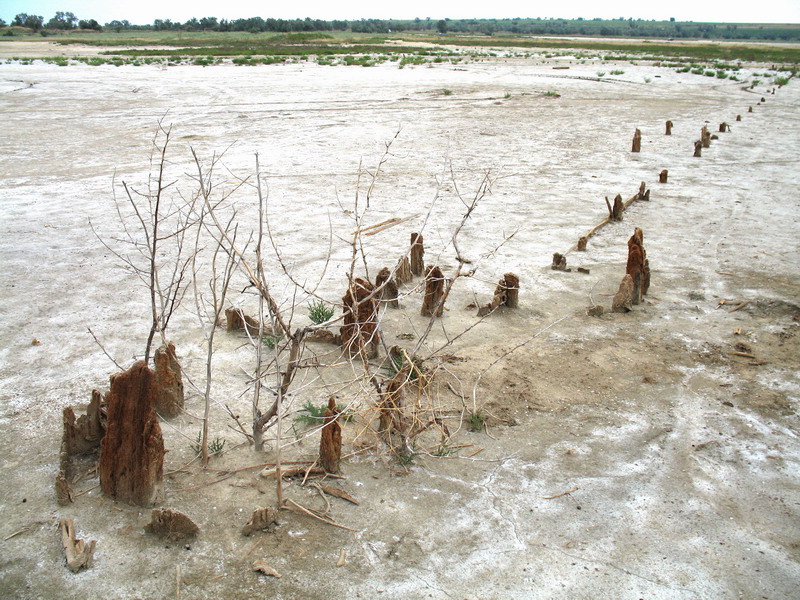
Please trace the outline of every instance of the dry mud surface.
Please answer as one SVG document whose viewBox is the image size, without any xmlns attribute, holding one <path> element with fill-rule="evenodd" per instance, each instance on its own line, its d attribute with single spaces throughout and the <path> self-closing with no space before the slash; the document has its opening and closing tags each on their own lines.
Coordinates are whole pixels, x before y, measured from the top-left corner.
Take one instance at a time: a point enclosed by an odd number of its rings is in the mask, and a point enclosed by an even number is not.
<svg viewBox="0 0 800 600">
<path fill-rule="evenodd" d="M 398 69 L 299 65 L 248 67 L 103 67 L 0 64 L 0 190 L 0 262 L 3 272 L 0 333 L 0 596 L 11 598 L 429 598 L 488 599 L 539 598 L 795 598 L 800 577 L 799 298 L 799 228 L 800 85 L 794 80 L 773 95 L 761 88 L 645 65 L 572 63 L 569 70 L 553 70 L 551 61 L 499 59 L 482 63 Z M 487 302 L 498 276 L 513 271 L 522 279 L 521 308 L 492 315 L 448 347 L 433 389 L 452 435 L 450 455 L 433 457 L 438 438 L 420 438 L 415 459 L 405 467 L 373 444 L 362 417 L 344 427 L 345 454 L 341 486 L 361 501 L 357 507 L 331 497 L 331 515 L 356 533 L 286 512 L 274 533 L 238 534 L 253 508 L 274 503 L 274 483 L 249 470 L 208 486 L 228 470 L 273 460 L 275 443 L 260 457 L 244 445 L 217 404 L 212 412 L 212 434 L 226 438 L 230 449 L 204 473 L 191 468 L 167 476 L 165 506 L 186 512 L 200 525 L 201 535 L 189 545 L 160 542 L 144 533 L 150 510 L 114 504 L 92 489 L 62 509 L 53 495 L 64 406 L 87 404 L 92 388 L 104 388 L 114 368 L 86 331 L 90 327 L 117 361 L 127 366 L 143 352 L 148 324 L 147 292 L 95 238 L 88 220 L 109 240 L 119 228 L 113 201 L 114 180 L 145 186 L 153 128 L 160 117 L 174 125 L 168 175 L 190 194 L 191 146 L 205 160 L 226 149 L 222 180 L 253 173 L 256 151 L 268 186 L 271 224 L 284 259 L 298 279 L 316 281 L 332 255 L 318 293 L 333 303 L 342 297 L 348 260 L 358 163 L 372 169 L 399 130 L 372 195 L 366 224 L 396 217 L 412 219 L 367 240 L 369 269 L 394 264 L 429 211 L 426 258 L 451 273 L 457 263 L 449 238 L 464 209 L 455 191 L 470 198 L 487 170 L 498 178 L 458 239 L 476 269 L 475 277 L 458 282 L 428 350 L 476 322 L 471 301 Z M 219 332 L 213 396 L 247 418 L 252 355 L 242 337 Z M 592 301 L 609 307 L 625 267 L 628 236 L 641 226 L 653 274 L 649 298 L 629 314 L 585 315 Z M 569 253 L 569 266 L 590 268 L 590 274 L 549 270 L 552 252 L 564 252 L 606 215 L 603 196 L 632 196 L 642 180 L 652 188 L 650 202 L 638 202 L 590 241 L 587 253 Z M 187 385 L 187 413 L 163 425 L 169 472 L 191 461 L 202 397 Z M 188 376 L 202 382 L 206 362 L 202 330 L 188 300 L 171 331 Z M 98 540 L 94 567 L 75 576 L 65 568 L 56 522 L 74 516 L 80 537 Z M 421 295 L 406 287 L 402 311 L 386 312 L 386 343 L 410 346 L 426 324 L 418 314 Z M 465 394 L 470 408 L 475 378 L 497 358 L 527 340 L 482 376 L 474 400 L 488 418 L 486 431 L 470 432 L 461 422 L 460 401 L 446 384 Z M 691 156 L 701 126 L 732 125 L 699 159 Z M 326 507 L 316 490 L 292 482 L 286 496 L 310 507 Z M 244 226 L 251 228 L 256 196 L 249 187 L 236 196 Z M 314 459 L 318 437 L 313 434 L 286 449 L 293 458 Z M 325 401 L 324 391 L 299 385 L 294 404 Z M 238 279 L 232 302 L 253 312 L 255 302 Z M 293 292 L 271 260 L 274 290 L 284 300 Z M 253 560 L 265 560 L 283 576 L 277 580 L 251 571 Z M 629 152 L 636 127 L 643 131 L 642 153 Z M 596 71 L 625 70 L 611 81 L 597 81 Z M 75 486 L 80 492 L 98 483 L 91 475 Z M 721 300 L 749 303 L 733 313 Z M 667 118 L 675 123 L 672 137 L 662 135 Z M 670 183 L 658 185 L 658 172 L 667 168 Z"/>
</svg>

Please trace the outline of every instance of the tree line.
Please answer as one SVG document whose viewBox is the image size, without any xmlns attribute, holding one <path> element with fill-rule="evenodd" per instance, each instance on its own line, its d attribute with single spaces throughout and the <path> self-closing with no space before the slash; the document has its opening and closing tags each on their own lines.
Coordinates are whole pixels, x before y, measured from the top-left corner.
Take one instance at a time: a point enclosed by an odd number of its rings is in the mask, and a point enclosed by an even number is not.
<svg viewBox="0 0 800 600">
<path fill-rule="evenodd" d="M 245 32 L 272 32 L 279 33 L 345 31 L 379 34 L 411 31 L 441 34 L 483 35 L 488 36 L 499 34 L 658 38 L 725 39 L 746 39 L 800 41 L 800 27 L 788 25 L 710 23 L 644 20 L 621 17 L 617 19 L 555 19 L 547 18 L 481 19 L 367 19 L 355 20 L 281 19 L 254 17 L 229 20 L 213 17 L 193 18 L 185 22 L 173 21 L 169 19 L 155 19 L 152 24 L 135 25 L 126 20 L 114 20 L 105 24 L 105 28 L 119 32 L 125 30 Z M 103 29 L 95 19 L 80 20 L 71 12 L 58 12 L 46 23 L 41 15 L 17 14 L 10 25 L 29 28 L 34 31 L 86 29 L 99 31 Z M 5 20 L 0 19 L 0 26 L 6 26 Z"/>
</svg>

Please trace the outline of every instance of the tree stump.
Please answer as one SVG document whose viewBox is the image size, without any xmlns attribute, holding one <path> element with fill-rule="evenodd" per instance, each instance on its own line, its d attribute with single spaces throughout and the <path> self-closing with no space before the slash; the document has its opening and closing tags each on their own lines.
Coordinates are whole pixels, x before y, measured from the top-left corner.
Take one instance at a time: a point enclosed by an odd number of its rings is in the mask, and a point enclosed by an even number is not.
<svg viewBox="0 0 800 600">
<path fill-rule="evenodd" d="M 641 285 L 642 296 L 644 296 L 648 293 L 650 285 L 650 270 L 649 261 L 646 257 L 643 262 L 642 279 L 642 287 Z"/>
<path fill-rule="evenodd" d="M 438 266 L 430 266 L 426 268 L 424 297 L 420 315 L 427 317 L 442 317 L 444 306 L 445 277 Z"/>
<path fill-rule="evenodd" d="M 588 238 L 585 236 L 581 236 L 578 241 L 577 246 L 577 250 L 580 251 L 585 251 L 587 250 Z"/>
<path fill-rule="evenodd" d="M 697 140 L 694 144 L 694 152 L 693 156 L 696 157 L 701 157 L 701 155 L 703 144 L 701 140 Z"/>
<path fill-rule="evenodd" d="M 379 432 L 388 436 L 396 430 L 400 435 L 404 435 L 407 429 L 403 411 L 403 402 L 405 394 L 405 386 L 409 376 L 409 365 L 401 362 L 402 366 L 397 370 L 384 389 L 379 395 L 380 399 L 378 404 L 379 414 Z M 399 348 L 394 346 L 389 353 L 399 354 Z"/>
<path fill-rule="evenodd" d="M 62 543 L 65 553 L 67 567 L 74 573 L 78 572 L 82 569 L 92 567 L 93 553 L 97 542 L 93 540 L 86 543 L 81 539 L 76 538 L 74 519 L 69 519 L 61 519 L 59 522 L 61 533 Z"/>
<path fill-rule="evenodd" d="M 105 420 L 102 404 L 102 394 L 97 390 L 93 390 L 91 400 L 87 408 L 86 414 L 76 418 L 73 407 L 66 407 L 63 411 L 63 432 L 60 453 L 60 465 L 55 484 L 57 500 L 60 506 L 67 505 L 73 501 L 72 490 L 68 482 L 73 478 L 72 465 L 72 457 L 91 454 L 100 448 L 101 440 L 105 432 Z"/>
<path fill-rule="evenodd" d="M 628 312 L 632 310 L 633 280 L 630 275 L 626 274 L 621 282 L 617 292 L 614 297 L 612 304 L 612 312 L 623 313 Z"/>
<path fill-rule="evenodd" d="M 620 194 L 617 194 L 614 200 L 612 211 L 612 215 L 611 220 L 618 221 L 622 221 L 623 219 L 624 206 L 622 198 Z"/>
<path fill-rule="evenodd" d="M 741 113 L 740 115 L 739 113 L 736 117 L 736 121 L 738 122 L 742 121 Z"/>
<path fill-rule="evenodd" d="M 159 347 L 154 354 L 154 359 L 157 389 L 155 401 L 155 408 L 159 415 L 166 418 L 176 417 L 183 410 L 184 402 L 184 390 L 181 367 L 177 359 L 174 344 L 170 343 Z"/>
<path fill-rule="evenodd" d="M 324 414 L 323 427 L 321 433 L 319 456 L 321 466 L 328 473 L 338 473 L 340 464 L 342 440 L 341 433 L 341 427 L 338 421 L 338 414 L 335 399 L 331 396 L 328 401 L 328 406 Z"/>
<path fill-rule="evenodd" d="M 356 278 L 342 299 L 343 303 L 344 324 L 340 329 L 341 342 L 343 349 L 352 355 L 365 353 L 368 358 L 376 357 L 378 352 L 377 309 L 378 303 L 373 294 L 374 286 L 369 282 L 360 278 Z"/>
<path fill-rule="evenodd" d="M 761 103 L 765 103 L 766 100 L 765 97 L 762 97 L 760 101 Z"/>
<path fill-rule="evenodd" d="M 391 277 L 390 270 L 386 267 L 382 268 L 376 276 L 376 280 L 375 287 L 381 290 L 380 291 L 381 301 L 385 303 L 391 308 L 399 309 L 398 290 L 397 284 Z"/>
<path fill-rule="evenodd" d="M 147 506 L 159 502 L 163 495 L 163 460 L 165 452 L 160 426 L 154 407 L 157 391 L 156 374 L 142 361 L 138 361 L 127 371 L 113 375 L 110 380 L 111 388 L 107 398 L 107 416 L 106 433 L 101 442 L 100 459 L 98 469 L 101 488 L 104 494 L 118 501 L 134 505 Z"/>
<path fill-rule="evenodd" d="M 719 132 L 723 132 L 723 133 L 732 131 L 728 123 L 726 122 L 722 122 L 719 126 Z"/>
<path fill-rule="evenodd" d="M 226 330 L 231 331 L 246 330 L 251 333 L 258 333 L 260 324 L 258 320 L 251 316 L 245 314 L 241 308 L 231 308 L 225 309 L 226 323 Z M 264 334 L 272 334 L 272 330 L 265 325 L 264 330 Z"/>
<path fill-rule="evenodd" d="M 642 181 L 640 184 L 640 187 L 638 192 L 637 197 L 640 200 L 649 200 L 649 196 L 648 191 L 646 187 L 646 182 Z"/>
<path fill-rule="evenodd" d="M 199 533 L 199 529 L 195 523 L 186 515 L 180 512 L 164 508 L 165 509 L 154 509 L 151 514 L 151 522 L 144 526 L 145 531 L 153 534 L 160 538 L 175 542 L 195 538 Z"/>
<path fill-rule="evenodd" d="M 411 282 L 413 279 L 410 262 L 408 256 L 403 256 L 399 261 L 395 273 L 395 278 L 397 282 L 404 284 Z"/>
<path fill-rule="evenodd" d="M 418 276 L 423 275 L 425 270 L 424 265 L 424 253 L 423 236 L 418 233 L 411 233 L 410 265 L 412 274 Z"/>
<path fill-rule="evenodd" d="M 552 259 L 551 270 L 566 271 L 567 269 L 567 261 L 566 256 L 559 253 L 554 253 Z"/>
<path fill-rule="evenodd" d="M 666 126 L 665 135 L 671 135 L 673 124 L 671 120 L 667 120 L 666 122 Z"/>
<path fill-rule="evenodd" d="M 641 131 L 637 128 L 634 135 L 632 143 L 632 149 L 631 151 L 636 153 L 640 152 L 641 144 Z"/>
<path fill-rule="evenodd" d="M 246 525 L 241 530 L 241 535 L 248 536 L 257 531 L 269 529 L 278 524 L 278 510 L 268 507 L 266 508 L 259 508 L 254 511 Z"/>
<path fill-rule="evenodd" d="M 506 273 L 503 279 L 499 280 L 494 292 L 493 299 L 490 303 L 484 306 L 480 307 L 477 316 L 482 318 L 495 311 L 498 307 L 503 306 L 510 308 L 518 308 L 519 283 L 519 279 L 514 273 Z"/>
<path fill-rule="evenodd" d="M 753 110 L 752 106 L 749 106 L 748 109 L 748 113 L 752 113 L 753 111 Z"/>
<path fill-rule="evenodd" d="M 659 177 L 659 183 L 663 184 L 668 182 L 668 170 L 664 169 L 660 172 Z"/>
<path fill-rule="evenodd" d="M 645 257 L 643 245 L 643 233 L 641 229 L 637 227 L 633 235 L 628 242 L 628 258 L 626 268 L 626 273 L 631 276 L 633 282 L 632 303 L 637 306 L 640 303 L 642 294 L 642 284 L 644 260 Z"/>
<path fill-rule="evenodd" d="M 711 141 L 711 136 L 707 126 L 703 126 L 701 130 L 701 139 L 703 148 L 709 148 Z"/>
</svg>

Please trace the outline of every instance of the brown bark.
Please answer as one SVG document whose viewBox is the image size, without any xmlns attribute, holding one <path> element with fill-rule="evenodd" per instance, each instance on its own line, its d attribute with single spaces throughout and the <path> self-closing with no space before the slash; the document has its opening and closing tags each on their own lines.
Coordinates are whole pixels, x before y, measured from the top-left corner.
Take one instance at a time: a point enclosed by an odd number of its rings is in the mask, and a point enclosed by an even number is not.
<svg viewBox="0 0 800 600">
<path fill-rule="evenodd" d="M 552 270 L 566 271 L 567 267 L 567 261 L 566 256 L 559 253 L 554 253 L 553 256 L 551 267 Z"/>
<path fill-rule="evenodd" d="M 630 275 L 626 274 L 621 282 L 618 290 L 614 297 L 612 304 L 612 312 L 628 312 L 632 310 L 632 298 L 634 285 L 632 277 Z"/>
<path fill-rule="evenodd" d="M 492 302 L 479 308 L 478 317 L 482 317 L 491 313 L 501 306 L 505 306 L 509 308 L 518 308 L 519 283 L 519 279 L 514 273 L 506 273 L 503 279 L 500 279 L 495 289 Z"/>
<path fill-rule="evenodd" d="M 413 275 L 411 269 L 411 265 L 408 256 L 403 256 L 398 263 L 395 274 L 396 281 L 403 284 L 411 282 L 413 279 Z"/>
<path fill-rule="evenodd" d="M 701 139 L 703 148 L 709 148 L 711 141 L 711 136 L 707 126 L 703 126 L 701 130 Z"/>
<path fill-rule="evenodd" d="M 640 152 L 641 146 L 641 131 L 637 128 L 634 135 L 632 143 L 632 149 L 631 151 L 636 153 Z"/>
<path fill-rule="evenodd" d="M 444 309 L 444 304 L 443 300 L 445 285 L 445 277 L 437 265 L 426 269 L 425 288 L 424 297 L 421 312 L 422 316 L 430 317 L 432 316 L 441 317 Z"/>
<path fill-rule="evenodd" d="M 341 449 L 342 444 L 341 433 L 341 427 L 338 421 L 338 413 L 335 400 L 332 396 L 328 402 L 328 407 L 325 412 L 321 435 L 319 456 L 320 460 L 320 464 L 325 471 L 329 473 L 338 473 L 340 469 Z"/>
<path fill-rule="evenodd" d="M 585 236 L 581 236 L 578 241 L 577 248 L 578 251 L 586 251 L 588 242 L 588 238 Z"/>
<path fill-rule="evenodd" d="M 182 380 L 182 371 L 176 355 L 174 343 L 160 346 L 156 351 L 154 357 L 157 390 L 155 401 L 155 409 L 162 417 L 169 418 L 177 416 L 182 411 L 184 404 L 184 388 Z"/>
<path fill-rule="evenodd" d="M 666 126 L 665 135 L 671 135 L 671 131 L 673 126 L 673 124 L 671 120 L 667 120 L 666 122 Z"/>
<path fill-rule="evenodd" d="M 424 271 L 424 253 L 423 236 L 418 233 L 411 233 L 410 265 L 412 274 L 418 276 L 423 275 Z"/>
<path fill-rule="evenodd" d="M 614 199 L 612 211 L 612 220 L 619 221 L 623 221 L 623 216 L 624 206 L 621 195 L 617 194 Z"/>
<path fill-rule="evenodd" d="M 72 490 L 68 482 L 72 479 L 72 457 L 90 454 L 99 449 L 102 438 L 105 432 L 105 427 L 101 393 L 97 390 L 93 390 L 91 400 L 87 408 L 87 412 L 76 419 L 73 407 L 66 407 L 63 411 L 63 432 L 60 453 L 60 464 L 55 485 L 57 500 L 60 505 L 67 505 L 73 501 Z"/>
<path fill-rule="evenodd" d="M 269 529 L 278 524 L 278 510 L 268 507 L 254 510 L 248 522 L 241 530 L 241 535 L 248 536 L 257 531 Z"/>
<path fill-rule="evenodd" d="M 382 268 L 376 276 L 376 281 L 375 286 L 381 290 L 381 301 L 385 302 L 390 308 L 399 308 L 398 293 L 398 287 L 396 282 L 391 277 L 390 270 L 386 267 Z"/>
<path fill-rule="evenodd" d="M 241 308 L 231 308 L 225 309 L 226 323 L 226 331 L 232 331 L 245 330 L 245 326 L 251 334 L 259 332 L 259 321 L 255 318 L 244 313 Z M 271 334 L 271 328 L 264 326 L 264 333 Z"/>
<path fill-rule="evenodd" d="M 342 347 L 352 355 L 365 352 L 368 357 L 377 356 L 378 346 L 377 317 L 377 300 L 371 296 L 375 289 L 370 282 L 357 277 L 352 283 L 351 287 L 342 298 L 343 304 L 344 324 L 340 329 Z"/>
<path fill-rule="evenodd" d="M 752 106 L 749 106 L 748 109 L 748 113 L 752 113 L 753 111 L 753 110 Z"/>
<path fill-rule="evenodd" d="M 76 538 L 75 528 L 73 519 L 61 519 L 59 522 L 61 533 L 62 543 L 65 553 L 67 567 L 75 574 L 82 569 L 92 567 L 93 553 L 97 542 L 93 540 L 86 543 L 81 539 Z"/>
<path fill-rule="evenodd" d="M 642 296 L 645 296 L 648 292 L 650 285 L 650 270 L 649 261 L 646 257 L 643 262 L 642 281 Z"/>
<path fill-rule="evenodd" d="M 180 541 L 195 538 L 199 533 L 199 529 L 195 523 L 186 515 L 180 512 L 164 508 L 165 509 L 153 509 L 151 516 L 151 522 L 144 526 L 145 531 L 170 541 Z"/>
<path fill-rule="evenodd" d="M 641 302 L 643 275 L 644 259 L 643 236 L 642 230 L 637 227 L 633 235 L 628 242 L 628 258 L 626 268 L 626 274 L 630 275 L 633 281 L 632 302 L 635 306 Z"/>
<path fill-rule="evenodd" d="M 736 117 L 736 121 L 738 122 L 742 121 L 741 113 L 740 115 L 739 113 Z"/>
<path fill-rule="evenodd" d="M 704 143 L 700 140 L 697 141 L 695 141 L 694 146 L 694 152 L 693 156 L 696 157 L 701 157 L 702 148 Z"/>
<path fill-rule="evenodd" d="M 127 371 L 113 375 L 111 379 L 111 388 L 107 398 L 107 418 L 106 433 L 101 442 L 100 459 L 98 468 L 101 487 L 104 494 L 120 502 L 143 506 L 151 505 L 159 501 L 163 495 L 163 460 L 165 452 L 160 426 L 154 408 L 157 393 L 156 374 L 142 361 L 138 361 Z"/>
<path fill-rule="evenodd" d="M 729 132 L 732 130 L 727 122 L 724 122 L 719 125 L 719 132 Z"/>
<path fill-rule="evenodd" d="M 659 177 L 659 183 L 667 183 L 668 181 L 668 169 L 664 169 L 660 172 Z"/>
<path fill-rule="evenodd" d="M 308 342 L 329 343 L 337 345 L 341 345 L 341 338 L 330 331 L 325 329 L 317 329 L 307 334 L 304 339 Z"/>
<path fill-rule="evenodd" d="M 405 366 L 398 370 L 386 386 L 385 390 L 380 394 L 379 409 L 379 432 L 389 434 L 394 430 L 398 431 L 400 434 L 404 434 L 407 428 L 404 420 L 404 416 L 402 410 L 405 393 L 404 389 L 409 373 L 408 368 Z M 392 350 L 397 349 L 394 346 Z"/>
</svg>

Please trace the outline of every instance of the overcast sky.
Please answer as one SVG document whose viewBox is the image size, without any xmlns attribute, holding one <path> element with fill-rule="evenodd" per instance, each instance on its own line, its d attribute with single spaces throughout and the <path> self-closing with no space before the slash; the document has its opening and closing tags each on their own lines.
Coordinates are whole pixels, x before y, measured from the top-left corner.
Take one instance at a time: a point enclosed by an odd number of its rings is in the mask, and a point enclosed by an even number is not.
<svg viewBox="0 0 800 600">
<path fill-rule="evenodd" d="M 47 22 L 58 11 L 72 12 L 80 19 L 94 19 L 101 23 L 126 19 L 135 24 L 150 24 L 157 18 L 183 22 L 192 17 L 200 18 L 205 16 L 230 19 L 258 16 L 265 18 L 357 19 L 366 18 L 394 19 L 427 18 L 511 18 L 515 17 L 570 18 L 633 18 L 667 20 L 672 17 L 679 21 L 760 22 L 800 23 L 800 0 L 743 0 L 735 1 L 705 0 L 675 0 L 663 2 L 645 2 L 641 0 L 565 0 L 549 3 L 536 3 L 518 0 L 499 0 L 479 4 L 457 0 L 440 0 L 436 2 L 412 0 L 385 3 L 363 0 L 345 0 L 341 2 L 326 0 L 299 0 L 277 3 L 251 0 L 139 0 L 134 2 L 101 0 L 0 0 L 0 17 L 9 22 L 19 13 L 42 15 Z"/>
</svg>

